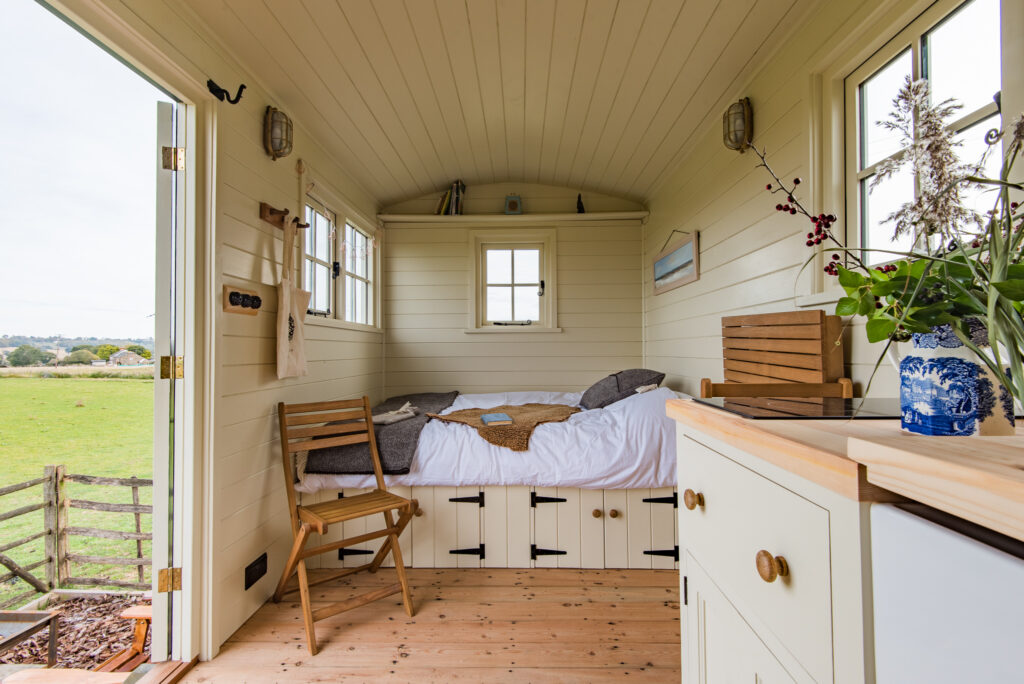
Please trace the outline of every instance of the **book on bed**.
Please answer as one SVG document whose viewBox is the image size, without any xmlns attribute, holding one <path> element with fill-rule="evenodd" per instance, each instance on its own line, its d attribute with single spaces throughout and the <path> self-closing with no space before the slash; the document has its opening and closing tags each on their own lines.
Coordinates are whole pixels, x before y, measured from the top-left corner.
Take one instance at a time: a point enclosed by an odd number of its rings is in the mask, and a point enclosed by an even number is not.
<svg viewBox="0 0 1024 684">
<path fill-rule="evenodd" d="M 487 426 L 494 426 L 509 425 L 513 424 L 513 420 L 508 414 L 501 412 L 495 413 L 482 414 L 480 417 L 481 421 Z"/>
</svg>

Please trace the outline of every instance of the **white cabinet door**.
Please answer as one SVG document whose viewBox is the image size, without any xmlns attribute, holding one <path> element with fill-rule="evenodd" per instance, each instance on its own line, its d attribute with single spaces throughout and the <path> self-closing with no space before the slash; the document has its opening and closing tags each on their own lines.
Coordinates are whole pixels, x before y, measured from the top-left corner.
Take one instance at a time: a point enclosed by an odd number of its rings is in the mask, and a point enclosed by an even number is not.
<svg viewBox="0 0 1024 684">
<path fill-rule="evenodd" d="M 686 554 L 685 561 L 688 602 L 685 619 L 684 670 L 688 684 L 750 683 L 759 684 L 772 684 L 795 681 L 752 630 L 691 555 Z"/>
</svg>

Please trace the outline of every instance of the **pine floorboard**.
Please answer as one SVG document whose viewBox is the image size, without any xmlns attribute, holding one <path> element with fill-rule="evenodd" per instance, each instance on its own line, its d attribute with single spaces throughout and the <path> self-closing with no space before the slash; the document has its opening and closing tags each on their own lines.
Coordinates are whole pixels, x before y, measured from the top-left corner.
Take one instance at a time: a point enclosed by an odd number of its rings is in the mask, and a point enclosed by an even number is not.
<svg viewBox="0 0 1024 684">
<path fill-rule="evenodd" d="M 266 603 L 222 646 L 219 656 L 196 666 L 182 682 L 241 682 L 255 684 L 275 682 L 581 682 L 678 682 L 680 678 L 680 635 L 678 571 L 668 570 L 472 569 L 409 569 L 417 615 L 406 617 L 399 594 L 316 623 L 320 654 L 308 655 L 297 593 L 287 595 L 280 604 Z M 385 567 L 375 574 L 361 573 L 311 588 L 315 608 L 394 581 L 394 571 Z"/>
</svg>

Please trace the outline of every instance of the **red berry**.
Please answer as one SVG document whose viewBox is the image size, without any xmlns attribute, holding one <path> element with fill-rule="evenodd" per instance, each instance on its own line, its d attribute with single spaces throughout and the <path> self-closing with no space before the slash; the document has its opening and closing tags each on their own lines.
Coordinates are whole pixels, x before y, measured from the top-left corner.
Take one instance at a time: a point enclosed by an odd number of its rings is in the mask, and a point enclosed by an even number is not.
<svg viewBox="0 0 1024 684">
<path fill-rule="evenodd" d="M 782 210 L 782 206 L 781 204 L 777 204 L 775 208 L 776 208 L 777 211 L 781 211 Z"/>
<path fill-rule="evenodd" d="M 806 246 L 813 246 L 814 242 L 814 241 L 809 239 L 809 240 L 806 241 Z"/>
<path fill-rule="evenodd" d="M 835 216 L 830 214 L 826 218 L 829 223 L 833 222 L 837 219 L 836 218 Z"/>
<path fill-rule="evenodd" d="M 791 215 L 795 215 L 797 212 L 798 211 L 794 208 L 790 208 L 790 210 L 789 210 Z"/>
<path fill-rule="evenodd" d="M 769 192 L 772 188 L 772 183 L 771 185 L 770 183 L 766 185 L 766 190 L 769 190 Z"/>
<path fill-rule="evenodd" d="M 838 254 L 833 254 L 831 258 L 832 258 L 833 261 L 837 261 L 840 260 L 840 255 Z"/>
<path fill-rule="evenodd" d="M 798 177 L 793 179 L 793 183 L 794 185 L 798 185 L 801 183 L 801 179 Z"/>
</svg>

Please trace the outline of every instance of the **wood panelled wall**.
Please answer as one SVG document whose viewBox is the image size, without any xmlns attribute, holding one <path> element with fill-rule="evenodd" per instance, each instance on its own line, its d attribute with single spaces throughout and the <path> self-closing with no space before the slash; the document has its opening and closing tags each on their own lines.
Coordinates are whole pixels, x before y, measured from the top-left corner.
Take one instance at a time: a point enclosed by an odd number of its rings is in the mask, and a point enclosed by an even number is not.
<svg viewBox="0 0 1024 684">
<path fill-rule="evenodd" d="M 641 227 L 635 222 L 546 223 L 557 228 L 558 332 L 466 333 L 470 308 L 469 292 L 472 264 L 469 253 L 471 224 L 420 225 L 401 223 L 386 224 L 384 257 L 385 392 L 388 396 L 410 392 L 458 390 L 468 392 L 539 389 L 546 390 L 582 390 L 605 375 L 642 364 Z M 525 209 L 534 214 L 541 205 L 552 211 L 569 211 L 562 203 L 575 207 L 576 190 L 542 187 L 519 185 Z M 512 185 L 469 187 L 467 198 L 503 198 Z M 630 202 L 592 194 L 593 203 L 607 211 L 627 211 L 639 208 Z M 438 199 L 434 195 L 383 211 L 392 213 Z"/>
<path fill-rule="evenodd" d="M 800 271 L 811 252 L 805 245 L 806 219 L 780 214 L 774 208 L 778 199 L 764 190 L 770 178 L 752 154 L 739 154 L 723 146 L 720 121 L 712 121 L 699 131 L 678 170 L 651 196 L 645 237 L 646 253 L 644 260 L 645 365 L 668 371 L 667 385 L 697 395 L 700 377 L 722 378 L 721 316 L 793 310 L 805 305 L 834 311 L 834 300 L 801 298 L 811 291 L 810 279 L 816 275 L 814 263 Z M 816 207 L 814 202 L 812 122 L 815 101 L 811 94 L 812 68 L 828 64 L 834 45 L 820 36 L 849 36 L 881 2 L 825 4 L 783 44 L 746 86 L 737 89 L 733 95 L 751 97 L 756 145 L 767 150 L 771 167 L 785 180 L 801 176 L 800 197 L 811 211 L 841 214 L 844 207 Z M 651 260 L 675 229 L 700 232 L 700 280 L 656 297 L 651 294 Z M 862 392 L 882 348 L 867 343 L 862 324 L 854 323 L 844 331 L 847 371 Z M 898 390 L 895 372 L 884 360 L 870 392 L 872 396 L 895 396 Z"/>
<path fill-rule="evenodd" d="M 298 212 L 299 183 L 294 164 L 300 157 L 317 172 L 318 180 L 353 201 L 355 209 L 372 218 L 376 206 L 320 151 L 321 147 L 297 126 L 294 155 L 273 163 L 264 153 L 259 134 L 265 105 L 275 99 L 259 90 L 251 75 L 232 69 L 226 63 L 217 65 L 216 71 L 225 81 L 251 84 L 239 105 L 218 110 L 217 157 L 217 258 L 223 283 L 257 291 L 265 303 L 256 317 L 218 313 L 215 324 L 217 364 L 214 469 L 214 549 L 215 643 L 221 643 L 266 600 L 281 570 L 290 542 L 274 410 L 278 401 L 297 402 L 356 397 L 366 394 L 378 400 L 382 384 L 382 333 L 358 331 L 308 319 L 305 327 L 308 375 L 279 381 L 276 375 L 276 288 L 283 256 L 283 233 L 258 218 L 258 204 L 263 201 Z M 270 564 L 267 575 L 249 591 L 243 591 L 243 568 L 267 550 Z"/>
<path fill-rule="evenodd" d="M 302 121 L 295 121 L 294 153 L 274 163 L 262 149 L 262 118 L 267 104 L 281 104 L 277 96 L 262 89 L 257 75 L 243 69 L 180 3 L 162 0 L 133 3 L 104 0 L 105 9 L 153 44 L 199 85 L 210 75 L 225 86 L 248 85 L 239 104 L 215 104 L 215 281 L 211 283 L 216 313 L 209 326 L 213 334 L 215 362 L 212 453 L 197 455 L 196 469 L 212 471 L 213 537 L 212 584 L 201 589 L 212 600 L 214 650 L 226 639 L 271 595 L 291 542 L 275 426 L 274 407 L 277 401 L 300 401 L 368 395 L 379 397 L 382 380 L 382 335 L 320 325 L 307 325 L 309 375 L 299 378 L 277 381 L 275 363 L 276 286 L 282 260 L 282 232 L 258 219 L 259 201 L 298 212 L 299 182 L 294 163 L 301 158 L 355 210 L 373 218 L 377 204 L 307 134 Z M 221 286 L 235 285 L 258 292 L 264 304 L 255 317 L 220 312 Z M 248 591 L 244 591 L 243 568 L 264 552 L 269 552 L 268 573 Z M 90 3 L 70 0 L 68 10 L 91 9 Z"/>
</svg>

